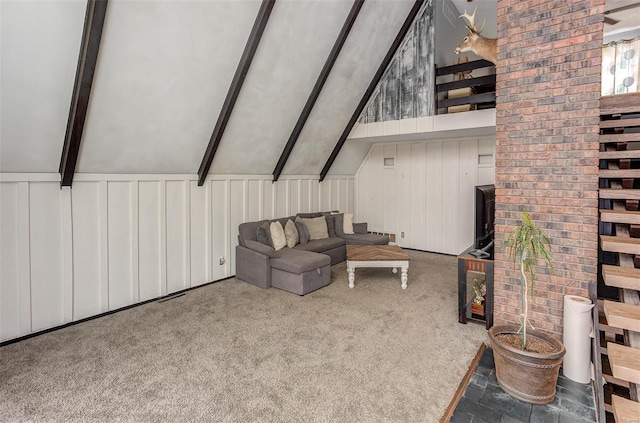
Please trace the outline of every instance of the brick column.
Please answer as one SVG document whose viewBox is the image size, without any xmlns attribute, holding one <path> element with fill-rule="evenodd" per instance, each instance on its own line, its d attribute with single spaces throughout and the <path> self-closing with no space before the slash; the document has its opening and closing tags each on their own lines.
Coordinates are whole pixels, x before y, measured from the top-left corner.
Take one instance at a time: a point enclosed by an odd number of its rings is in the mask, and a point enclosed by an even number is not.
<svg viewBox="0 0 640 423">
<path fill-rule="evenodd" d="M 519 272 L 502 247 L 508 233 L 520 221 L 520 206 L 524 205 L 532 217 L 551 239 L 555 272 L 537 275 L 534 301 L 530 306 L 530 316 L 534 327 L 562 335 L 563 295 L 568 294 L 588 297 L 589 285 L 597 282 L 599 109 L 604 0 L 579 1 L 535 0 L 498 0 L 498 41 L 496 151 L 496 243 L 495 266 L 495 324 L 518 323 L 520 310 Z"/>
</svg>

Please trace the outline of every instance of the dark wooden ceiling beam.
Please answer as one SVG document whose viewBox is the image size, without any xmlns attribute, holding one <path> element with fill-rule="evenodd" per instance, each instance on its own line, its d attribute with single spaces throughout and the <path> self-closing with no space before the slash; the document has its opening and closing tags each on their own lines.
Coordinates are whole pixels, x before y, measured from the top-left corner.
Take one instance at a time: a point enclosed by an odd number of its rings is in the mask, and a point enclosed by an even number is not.
<svg viewBox="0 0 640 423">
<path fill-rule="evenodd" d="M 199 179 L 197 184 L 201 187 L 204 183 L 223 134 L 225 130 L 233 109 L 254 56 L 276 0 L 263 0 L 232 81 L 206 150 L 198 172 Z"/>
<path fill-rule="evenodd" d="M 91 91 L 99 50 L 100 43 L 105 19 L 108 0 L 88 0 L 81 44 L 67 125 L 59 169 L 61 177 L 61 186 L 71 186 L 77 162 Z"/>
<path fill-rule="evenodd" d="M 360 11 L 365 0 L 355 0 L 350 12 L 346 19 L 340 32 L 330 52 L 306 103 L 292 132 L 273 172 L 273 182 L 277 181 L 282 172 L 287 161 L 296 143 L 322 89 L 341 50 Z"/>
<path fill-rule="evenodd" d="M 409 14 L 389 49 L 381 64 L 357 107 L 322 170 L 320 176 L 320 181 L 323 181 L 339 153 L 352 129 L 385 71 L 403 40 L 424 1 L 425 0 L 416 0 Z"/>
</svg>

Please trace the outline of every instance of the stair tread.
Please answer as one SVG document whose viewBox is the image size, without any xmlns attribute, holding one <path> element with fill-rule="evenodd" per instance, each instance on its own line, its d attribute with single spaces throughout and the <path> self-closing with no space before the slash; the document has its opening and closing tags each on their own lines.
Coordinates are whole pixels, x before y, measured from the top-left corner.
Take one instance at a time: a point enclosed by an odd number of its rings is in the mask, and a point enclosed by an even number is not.
<svg viewBox="0 0 640 423">
<path fill-rule="evenodd" d="M 601 220 L 605 222 L 619 223 L 634 224 L 640 224 L 640 211 L 620 210 L 604 210 L 604 209 L 600 211 Z"/>
<path fill-rule="evenodd" d="M 615 378 L 638 384 L 640 381 L 640 349 L 637 349 L 610 342 L 607 345 L 609 361 L 611 366 L 612 374 Z"/>
<path fill-rule="evenodd" d="M 621 397 L 617 395 L 612 395 L 611 399 L 611 403 L 616 423 L 636 423 L 639 421 L 640 411 L 640 403 Z"/>
<path fill-rule="evenodd" d="M 640 189 L 599 189 L 600 199 L 627 199 L 640 200 Z"/>
<path fill-rule="evenodd" d="M 640 158 L 640 150 L 614 150 L 610 151 L 605 151 L 599 152 L 599 159 L 604 160 L 627 159 Z"/>
<path fill-rule="evenodd" d="M 611 326 L 633 331 L 640 332 L 640 306 L 607 300 L 608 301 L 604 301 L 604 312 L 606 316 L 608 324 Z"/>
<path fill-rule="evenodd" d="M 626 289 L 640 290 L 640 269 L 632 268 L 623 268 L 618 266 L 608 265 L 602 265 L 602 272 L 604 281 L 606 285 Z"/>
<path fill-rule="evenodd" d="M 623 253 L 629 254 L 640 255 L 640 238 L 619 237 L 615 236 L 609 236 L 601 235 L 601 247 L 603 251 Z"/>
<path fill-rule="evenodd" d="M 599 169 L 599 177 L 602 178 L 640 178 L 640 169 Z"/>
<path fill-rule="evenodd" d="M 640 118 L 628 118 L 626 119 L 622 119 L 602 120 L 600 123 L 600 128 L 620 128 L 634 126 L 640 126 Z"/>
<path fill-rule="evenodd" d="M 609 360 L 608 354 L 602 357 L 602 375 L 605 380 L 608 384 L 615 385 L 627 389 L 631 388 L 629 382 L 621 379 L 619 379 L 613 376 L 611 366 Z"/>
<path fill-rule="evenodd" d="M 640 141 L 640 133 L 633 133 L 613 134 L 608 134 L 600 135 L 599 138 L 600 143 L 624 142 Z"/>
</svg>

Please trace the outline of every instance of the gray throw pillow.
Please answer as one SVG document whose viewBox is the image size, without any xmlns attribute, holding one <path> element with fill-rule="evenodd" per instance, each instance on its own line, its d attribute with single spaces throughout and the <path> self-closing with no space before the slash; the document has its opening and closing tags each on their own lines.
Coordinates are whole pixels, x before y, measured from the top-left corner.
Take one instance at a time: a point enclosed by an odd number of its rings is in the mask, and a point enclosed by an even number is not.
<svg viewBox="0 0 640 423">
<path fill-rule="evenodd" d="M 273 248 L 273 243 L 271 237 L 269 225 L 269 223 L 267 222 L 257 228 L 256 235 L 257 241 L 265 245 L 269 246 Z"/>
<path fill-rule="evenodd" d="M 341 213 L 333 216 L 334 221 L 335 233 L 338 237 L 345 235 L 343 229 L 343 224 L 344 226 L 343 219 L 343 213 Z"/>
<path fill-rule="evenodd" d="M 325 215 L 326 223 L 329 237 L 336 237 L 335 224 L 335 215 Z"/>
<path fill-rule="evenodd" d="M 254 240 L 246 240 L 245 243 L 246 248 L 250 249 L 259 253 L 266 255 L 271 258 L 277 258 L 281 256 L 276 252 L 274 248 Z"/>
<path fill-rule="evenodd" d="M 306 226 L 299 217 L 297 217 L 294 223 L 295 223 L 296 229 L 298 230 L 299 238 L 299 243 L 302 245 L 308 243 L 310 237 Z"/>
</svg>

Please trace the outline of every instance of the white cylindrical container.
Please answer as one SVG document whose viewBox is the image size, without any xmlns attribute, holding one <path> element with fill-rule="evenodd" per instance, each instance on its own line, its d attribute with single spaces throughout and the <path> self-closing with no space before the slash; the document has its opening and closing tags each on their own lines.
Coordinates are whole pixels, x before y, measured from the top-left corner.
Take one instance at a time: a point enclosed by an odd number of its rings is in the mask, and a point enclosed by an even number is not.
<svg viewBox="0 0 640 423">
<path fill-rule="evenodd" d="M 576 382 L 585 384 L 590 382 L 591 376 L 591 339 L 590 335 L 592 331 L 592 315 L 591 310 L 594 305 L 589 299 L 577 296 L 569 295 L 564 295 L 563 341 L 566 351 L 563 363 L 563 375 Z"/>
</svg>

